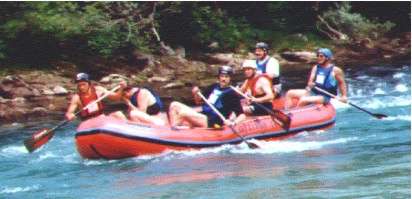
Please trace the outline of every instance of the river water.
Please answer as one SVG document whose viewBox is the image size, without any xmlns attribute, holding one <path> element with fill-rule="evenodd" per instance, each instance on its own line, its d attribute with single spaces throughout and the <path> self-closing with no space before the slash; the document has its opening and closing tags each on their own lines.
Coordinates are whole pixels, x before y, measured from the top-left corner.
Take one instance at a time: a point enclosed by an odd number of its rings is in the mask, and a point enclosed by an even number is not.
<svg viewBox="0 0 412 199">
<path fill-rule="evenodd" d="M 411 134 L 411 71 L 409 66 L 380 66 L 345 70 L 349 91 L 349 98 L 351 102 L 376 113 L 388 114 L 388 118 L 378 120 L 363 112 L 338 102 L 333 102 L 337 110 L 336 124 L 333 128 L 325 131 L 304 132 L 286 140 L 269 142 L 263 141 L 255 141 L 262 147 L 257 150 L 251 150 L 244 144 L 233 146 L 225 146 L 197 151 L 173 152 L 158 155 L 111 161 L 94 161 L 81 159 L 75 148 L 74 139 L 75 128 L 79 124 L 75 122 L 57 131 L 53 139 L 41 149 L 31 154 L 26 151 L 21 142 L 38 129 L 55 125 L 59 121 L 2 126 L 0 131 L 0 198 L 108 198 L 128 199 L 133 198 L 205 198 L 209 199 L 236 198 L 410 198 L 411 178 L 410 170 Z"/>
</svg>

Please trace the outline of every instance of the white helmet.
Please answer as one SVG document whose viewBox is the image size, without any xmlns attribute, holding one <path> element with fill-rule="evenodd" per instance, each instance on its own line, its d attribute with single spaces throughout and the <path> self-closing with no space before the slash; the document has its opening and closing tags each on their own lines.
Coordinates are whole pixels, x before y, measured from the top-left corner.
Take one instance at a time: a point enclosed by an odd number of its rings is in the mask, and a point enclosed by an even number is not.
<svg viewBox="0 0 412 199">
<path fill-rule="evenodd" d="M 242 69 L 246 68 L 250 68 L 257 69 L 257 67 L 256 60 L 245 60 L 242 65 Z"/>
</svg>

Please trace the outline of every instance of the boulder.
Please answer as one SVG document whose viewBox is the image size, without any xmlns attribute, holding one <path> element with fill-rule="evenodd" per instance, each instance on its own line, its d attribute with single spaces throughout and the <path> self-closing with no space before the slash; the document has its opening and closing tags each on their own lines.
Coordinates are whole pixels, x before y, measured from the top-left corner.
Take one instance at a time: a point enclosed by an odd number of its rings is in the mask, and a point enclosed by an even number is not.
<svg viewBox="0 0 412 199">
<path fill-rule="evenodd" d="M 292 51 L 287 51 L 280 54 L 282 58 L 288 60 L 288 61 L 299 62 L 310 63 L 316 60 L 316 55 L 314 52 L 302 51 L 290 52 Z"/>
<path fill-rule="evenodd" d="M 228 65 L 233 62 L 234 58 L 234 54 L 232 53 L 217 53 L 213 54 L 206 54 L 206 63 L 211 64 L 223 64 Z"/>
<path fill-rule="evenodd" d="M 111 74 L 109 75 L 104 77 L 98 82 L 105 84 L 114 83 L 118 83 L 122 81 L 128 81 L 128 78 L 125 76 L 118 74 Z"/>
<path fill-rule="evenodd" d="M 63 87 L 59 85 L 58 85 L 53 88 L 53 92 L 57 95 L 64 95 L 68 94 L 67 88 L 66 90 L 64 87 Z"/>
<path fill-rule="evenodd" d="M 35 94 L 37 93 L 33 92 L 33 88 L 29 85 L 21 78 L 18 76 L 7 76 L 1 80 L 0 85 L 0 95 L 5 98 L 11 99 L 17 97 L 29 97 L 37 95 Z"/>
</svg>

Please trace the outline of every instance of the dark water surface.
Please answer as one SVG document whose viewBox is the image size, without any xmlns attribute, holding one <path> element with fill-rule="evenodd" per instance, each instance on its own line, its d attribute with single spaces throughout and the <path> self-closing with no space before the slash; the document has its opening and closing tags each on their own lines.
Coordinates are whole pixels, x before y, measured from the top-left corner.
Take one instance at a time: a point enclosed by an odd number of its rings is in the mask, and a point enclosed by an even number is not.
<svg viewBox="0 0 412 199">
<path fill-rule="evenodd" d="M 287 140 L 270 142 L 256 141 L 262 148 L 257 150 L 251 150 L 244 144 L 233 146 L 225 146 L 197 151 L 171 152 L 155 156 L 149 156 L 113 161 L 93 161 L 81 159 L 75 148 L 74 139 L 75 129 L 78 123 L 73 123 L 66 128 L 57 131 L 55 137 L 44 147 L 32 154 L 27 153 L 21 142 L 38 129 L 55 125 L 59 121 L 0 127 L 0 198 L 125 198 L 256 198 L 410 198 L 411 107 L 410 66 L 390 67 L 370 67 L 366 69 L 346 69 L 350 101 L 373 112 L 388 114 L 388 118 L 379 120 L 346 105 L 334 102 L 337 112 L 336 126 L 326 131 L 304 132 Z"/>
</svg>

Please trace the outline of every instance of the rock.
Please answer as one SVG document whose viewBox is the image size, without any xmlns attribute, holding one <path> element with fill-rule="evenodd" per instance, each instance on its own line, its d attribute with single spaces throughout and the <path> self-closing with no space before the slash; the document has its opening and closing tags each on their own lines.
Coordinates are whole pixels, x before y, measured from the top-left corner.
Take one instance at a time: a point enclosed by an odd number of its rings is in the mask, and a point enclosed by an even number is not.
<svg viewBox="0 0 412 199">
<path fill-rule="evenodd" d="M 45 95 L 54 95 L 55 93 L 51 90 L 47 88 L 46 88 L 42 90 L 42 94 Z"/>
<path fill-rule="evenodd" d="M 111 83 L 119 83 L 121 81 L 128 81 L 128 78 L 122 75 L 116 74 L 111 74 L 107 76 L 102 78 L 99 82 L 102 83 L 106 84 Z"/>
<path fill-rule="evenodd" d="M 53 111 L 56 110 L 56 106 L 53 104 L 49 104 L 48 107 L 48 109 Z"/>
<path fill-rule="evenodd" d="M 309 40 L 307 36 L 301 33 L 297 33 L 297 34 L 290 35 L 293 36 L 291 37 L 297 40 L 300 40 L 306 42 Z"/>
<path fill-rule="evenodd" d="M 39 116 L 43 116 L 47 115 L 49 111 L 45 108 L 43 107 L 35 107 L 35 109 L 34 107 L 30 113 L 31 114 L 33 114 Z"/>
<path fill-rule="evenodd" d="M 131 65 L 146 66 L 154 66 L 154 57 L 152 55 L 141 52 L 137 50 L 134 50 L 132 54 L 132 58 L 129 61 L 129 62 Z M 140 69 L 143 69 L 141 66 Z"/>
<path fill-rule="evenodd" d="M 15 98 L 11 100 L 13 103 L 13 104 L 17 104 L 15 103 L 19 104 L 23 104 L 26 100 L 26 99 L 22 97 L 19 97 Z"/>
<path fill-rule="evenodd" d="M 17 97 L 30 97 L 35 96 L 36 93 L 33 92 L 33 88 L 24 81 L 21 77 L 9 75 L 4 78 L 0 83 L 0 95 L 3 97 L 10 99 Z"/>
<path fill-rule="evenodd" d="M 175 50 L 176 55 L 179 57 L 185 58 L 186 56 L 185 48 L 182 46 L 178 46 Z"/>
<path fill-rule="evenodd" d="M 68 91 L 63 87 L 58 85 L 53 88 L 53 92 L 57 95 L 64 95 L 68 94 Z"/>
<path fill-rule="evenodd" d="M 210 64 L 229 64 L 233 62 L 234 58 L 234 54 L 232 53 L 218 53 L 214 54 L 206 54 L 207 59 L 205 61 Z"/>
<path fill-rule="evenodd" d="M 150 78 L 149 77 L 148 82 L 165 82 L 170 80 L 169 78 L 165 77 L 154 76 Z"/>
<path fill-rule="evenodd" d="M 215 50 L 219 48 L 219 43 L 217 42 L 213 42 L 209 44 L 208 47 L 210 50 Z"/>
<path fill-rule="evenodd" d="M 173 82 L 166 84 L 167 85 L 161 87 L 161 88 L 168 89 L 176 89 L 184 87 L 186 85 L 182 82 Z"/>
<path fill-rule="evenodd" d="M 312 62 L 316 60 L 316 54 L 313 52 L 304 51 L 300 51 L 294 52 L 287 51 L 282 53 L 281 52 L 281 57 L 289 61 L 299 62 L 303 62 L 308 63 Z"/>
</svg>

